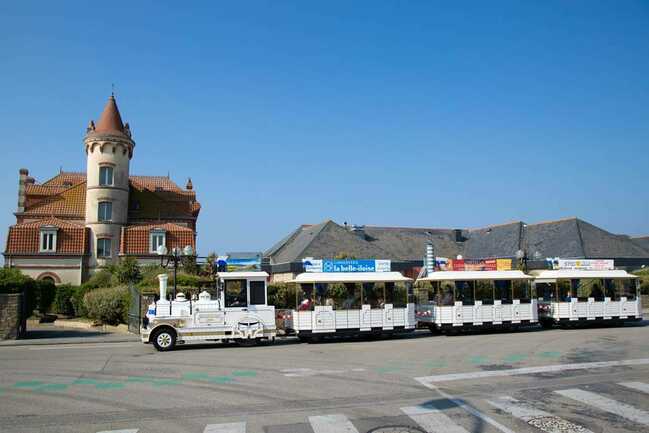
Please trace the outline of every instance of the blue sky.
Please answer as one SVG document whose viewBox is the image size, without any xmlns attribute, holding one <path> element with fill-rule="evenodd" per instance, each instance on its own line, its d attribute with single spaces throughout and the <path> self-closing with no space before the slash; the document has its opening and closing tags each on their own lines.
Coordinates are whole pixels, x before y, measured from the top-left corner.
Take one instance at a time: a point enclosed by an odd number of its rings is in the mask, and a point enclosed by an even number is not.
<svg viewBox="0 0 649 433">
<path fill-rule="evenodd" d="M 18 169 L 25 166 L 40 182 L 63 170 L 86 170 L 82 139 L 88 121 L 98 117 L 114 83 L 122 117 L 131 124 L 136 144 L 131 174 L 167 175 L 183 186 L 190 175 L 203 207 L 198 223 L 199 251 L 263 250 L 302 223 L 315 223 L 330 218 L 340 223 L 440 227 L 474 227 L 520 219 L 530 222 L 577 216 L 618 234 L 649 235 L 649 2 L 542 1 L 480 2 L 387 1 L 357 2 L 206 2 L 180 8 L 178 2 L 35 3 L 23 1 L 0 4 L 0 130 L 2 134 L 0 236 L 6 240 L 6 228 L 15 221 Z"/>
</svg>

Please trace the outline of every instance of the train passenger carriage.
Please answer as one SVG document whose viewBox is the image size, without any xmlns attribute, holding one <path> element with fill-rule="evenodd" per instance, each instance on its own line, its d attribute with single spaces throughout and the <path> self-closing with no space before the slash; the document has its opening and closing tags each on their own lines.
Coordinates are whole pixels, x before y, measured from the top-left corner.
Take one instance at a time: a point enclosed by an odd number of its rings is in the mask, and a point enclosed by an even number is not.
<svg viewBox="0 0 649 433">
<path fill-rule="evenodd" d="M 505 270 L 501 271 L 437 271 L 417 280 L 416 296 L 417 302 L 416 317 L 419 324 L 428 327 L 431 331 L 477 327 L 481 328 L 492 327 L 514 328 L 522 324 L 532 324 L 538 322 L 537 303 L 531 283 L 532 277 L 516 270 Z"/>
<path fill-rule="evenodd" d="M 539 298 L 539 320 L 543 326 L 550 327 L 554 324 L 566 325 L 581 321 L 622 322 L 620 321 L 642 320 L 642 312 L 640 291 L 637 277 L 622 270 L 596 270 L 559 269 L 555 270 L 542 270 L 530 272 L 535 278 L 534 282 Z"/>
<path fill-rule="evenodd" d="M 220 272 L 216 275 L 217 281 L 217 294 L 214 298 L 206 291 L 201 292 L 196 299 L 187 299 L 183 293 L 178 293 L 174 300 L 167 300 L 167 274 L 159 274 L 160 286 L 160 299 L 155 303 L 150 305 L 140 331 L 142 342 L 151 343 L 160 351 L 171 350 L 177 344 L 226 341 L 232 341 L 249 344 L 264 340 L 274 340 L 276 336 L 275 315 L 274 305 L 267 305 L 267 290 L 266 281 L 269 275 L 265 272 L 254 271 L 250 272 Z"/>
<path fill-rule="evenodd" d="M 290 334 L 294 333 L 302 340 L 317 340 L 324 336 L 347 334 L 392 333 L 411 331 L 415 328 L 415 309 L 412 297 L 412 280 L 397 272 L 306 272 L 296 276 L 290 283 L 297 285 L 294 308 L 282 315 L 281 326 Z"/>
</svg>

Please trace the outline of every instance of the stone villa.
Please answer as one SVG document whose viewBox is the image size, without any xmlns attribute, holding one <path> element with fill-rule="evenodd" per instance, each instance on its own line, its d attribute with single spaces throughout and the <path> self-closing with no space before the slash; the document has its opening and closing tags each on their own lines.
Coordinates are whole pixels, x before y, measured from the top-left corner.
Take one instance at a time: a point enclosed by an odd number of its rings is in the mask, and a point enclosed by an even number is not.
<svg viewBox="0 0 649 433">
<path fill-rule="evenodd" d="M 111 95 L 96 125 L 92 120 L 88 125 L 83 143 L 87 158 L 86 173 L 61 172 L 45 182 L 39 183 L 24 168 L 19 171 L 18 206 L 15 214 L 17 223 L 10 227 L 4 252 L 5 266 L 18 268 L 24 273 L 36 279 L 49 279 L 56 283 L 81 284 L 95 271 L 115 262 L 122 256 L 133 256 L 142 262 L 157 262 L 156 248 L 164 244 L 169 250 L 190 245 L 195 251 L 197 218 L 201 209 L 190 179 L 183 190 L 167 176 L 136 176 L 129 173 L 129 164 L 134 153 L 135 143 L 128 123 L 123 124 L 114 96 Z"/>
</svg>

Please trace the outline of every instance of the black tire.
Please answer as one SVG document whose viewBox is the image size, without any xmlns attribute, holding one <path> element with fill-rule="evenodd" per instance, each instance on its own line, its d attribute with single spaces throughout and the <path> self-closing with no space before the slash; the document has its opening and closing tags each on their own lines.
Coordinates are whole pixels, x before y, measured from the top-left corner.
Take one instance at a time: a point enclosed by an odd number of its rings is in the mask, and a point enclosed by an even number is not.
<svg viewBox="0 0 649 433">
<path fill-rule="evenodd" d="M 155 331 L 155 332 L 151 339 L 151 341 L 156 349 L 161 352 L 168 351 L 172 350 L 175 346 L 176 342 L 176 333 L 171 329 L 166 327 Z"/>
<path fill-rule="evenodd" d="M 240 339 L 236 340 L 237 344 L 242 347 L 252 347 L 257 345 L 258 343 L 258 339 L 254 338 L 256 339 Z"/>
</svg>

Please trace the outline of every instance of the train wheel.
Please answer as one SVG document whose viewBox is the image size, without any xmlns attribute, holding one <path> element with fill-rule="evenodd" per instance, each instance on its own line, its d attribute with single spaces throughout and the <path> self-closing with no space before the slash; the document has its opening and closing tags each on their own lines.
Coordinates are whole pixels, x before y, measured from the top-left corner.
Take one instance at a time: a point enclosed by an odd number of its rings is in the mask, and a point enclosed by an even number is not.
<svg viewBox="0 0 649 433">
<path fill-rule="evenodd" d="M 541 320 L 540 322 L 541 326 L 545 329 L 551 329 L 553 326 L 553 322 L 550 320 Z"/>
<path fill-rule="evenodd" d="M 244 347 L 252 347 L 256 345 L 257 345 L 258 341 L 257 339 L 239 339 L 237 340 L 236 340 L 238 345 Z"/>
<path fill-rule="evenodd" d="M 175 346 L 176 342 L 176 333 L 172 330 L 168 328 L 164 328 L 157 331 L 156 332 L 152 339 L 153 344 L 155 348 L 159 351 L 168 351 L 172 350 Z"/>
</svg>

